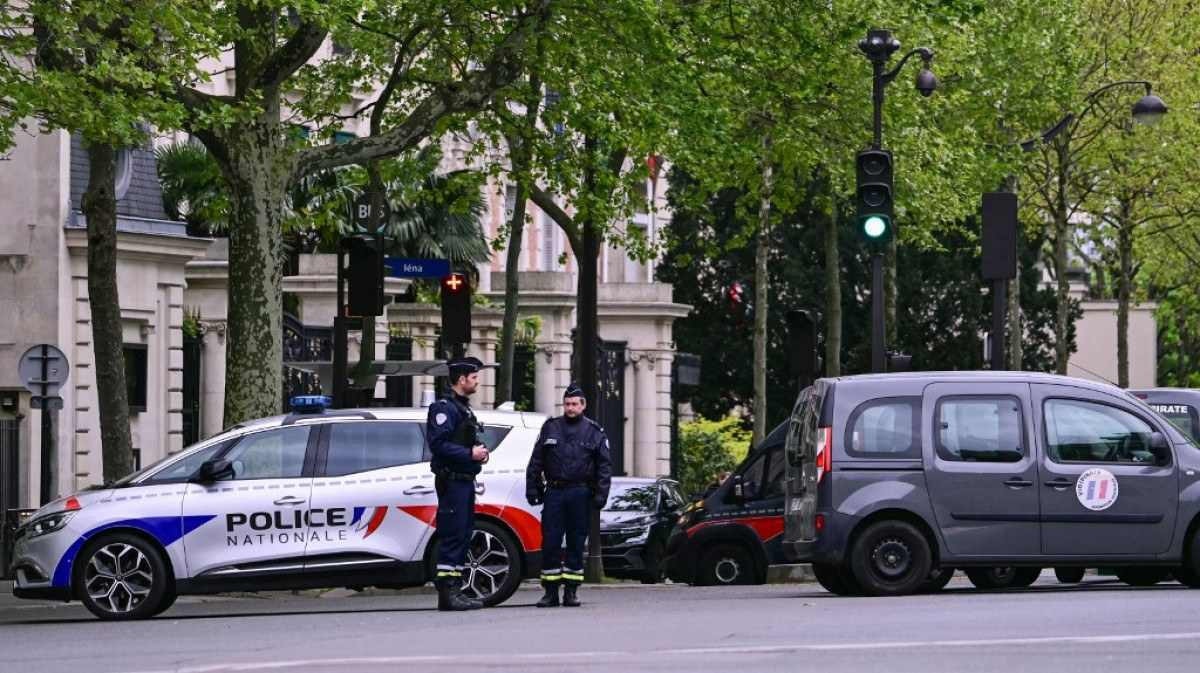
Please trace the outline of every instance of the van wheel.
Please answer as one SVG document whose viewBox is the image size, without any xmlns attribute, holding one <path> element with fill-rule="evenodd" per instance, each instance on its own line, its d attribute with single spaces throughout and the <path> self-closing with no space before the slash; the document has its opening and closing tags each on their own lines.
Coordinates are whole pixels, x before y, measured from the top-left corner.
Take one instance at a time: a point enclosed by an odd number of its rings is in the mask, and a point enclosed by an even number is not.
<svg viewBox="0 0 1200 673">
<path fill-rule="evenodd" d="M 1086 568 L 1068 567 L 1056 567 L 1054 570 L 1056 578 L 1060 583 L 1069 584 L 1076 584 L 1082 581 L 1086 572 Z"/>
<path fill-rule="evenodd" d="M 910 594 L 917 591 L 930 575 L 932 560 L 930 546 L 924 535 L 913 525 L 903 521 L 881 521 L 871 525 L 858 536 L 851 547 L 850 570 L 866 595 L 881 596 Z"/>
<path fill-rule="evenodd" d="M 834 595 L 843 596 L 852 596 L 862 594 L 862 589 L 845 567 L 832 564 L 814 563 L 812 567 L 815 578 L 823 588 Z"/>
<path fill-rule="evenodd" d="M 1147 567 L 1128 567 L 1118 568 L 1116 574 L 1119 580 L 1129 585 L 1137 587 L 1146 587 L 1155 585 L 1167 579 L 1171 571 L 1167 568 L 1149 566 Z"/>
<path fill-rule="evenodd" d="M 147 619 L 160 613 L 173 602 L 173 582 L 162 554 L 157 547 L 139 536 L 126 533 L 115 533 L 99 537 L 84 548 L 73 570 L 73 584 L 75 593 L 87 609 L 100 619 L 113 621 Z"/>
<path fill-rule="evenodd" d="M 984 568 L 969 568 L 965 570 L 967 576 L 976 588 L 988 590 L 1014 587 L 1018 568 L 1012 567 L 986 567 Z"/>
<path fill-rule="evenodd" d="M 935 568 L 930 574 L 928 578 L 923 582 L 918 590 L 921 593 L 935 593 L 940 591 L 946 587 L 953 577 L 955 573 L 955 568 Z"/>
<path fill-rule="evenodd" d="M 715 547 L 705 554 L 700 564 L 697 574 L 697 584 L 703 586 L 746 585 L 758 583 L 752 557 L 744 547 L 731 544 L 722 544 Z"/>
</svg>

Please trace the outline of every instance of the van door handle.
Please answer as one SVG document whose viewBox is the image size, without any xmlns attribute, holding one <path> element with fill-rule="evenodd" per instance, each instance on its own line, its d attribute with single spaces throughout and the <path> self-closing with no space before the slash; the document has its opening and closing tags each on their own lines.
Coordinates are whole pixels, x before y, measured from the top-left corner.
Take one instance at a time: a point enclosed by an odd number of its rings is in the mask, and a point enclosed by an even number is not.
<svg viewBox="0 0 1200 673">
<path fill-rule="evenodd" d="M 436 489 L 423 485 L 419 485 L 403 490 L 402 493 L 406 495 L 428 495 L 434 493 Z"/>
<path fill-rule="evenodd" d="M 1004 485 L 1011 488 L 1022 488 L 1032 486 L 1034 482 L 1018 477 L 1013 477 L 1003 482 Z"/>
<path fill-rule="evenodd" d="M 1067 479 L 1061 477 L 1048 481 L 1044 482 L 1045 486 L 1061 491 L 1071 487 L 1073 482 Z"/>
<path fill-rule="evenodd" d="M 278 506 L 292 506 L 301 505 L 307 501 L 304 499 L 293 496 L 285 496 L 273 502 Z"/>
</svg>

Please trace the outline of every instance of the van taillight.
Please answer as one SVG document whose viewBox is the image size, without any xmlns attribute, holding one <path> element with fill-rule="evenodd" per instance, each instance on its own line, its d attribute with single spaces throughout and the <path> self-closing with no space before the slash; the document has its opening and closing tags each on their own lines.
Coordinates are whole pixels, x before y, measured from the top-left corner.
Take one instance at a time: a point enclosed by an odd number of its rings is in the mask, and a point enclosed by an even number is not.
<svg viewBox="0 0 1200 673">
<path fill-rule="evenodd" d="M 832 470 L 832 428 L 819 428 L 816 438 L 816 447 L 815 460 L 817 471 L 817 482 L 820 483 L 824 476 Z"/>
<path fill-rule="evenodd" d="M 825 518 L 824 514 L 816 513 L 814 520 L 814 526 L 815 532 L 819 533 L 822 532 L 825 527 Z"/>
</svg>

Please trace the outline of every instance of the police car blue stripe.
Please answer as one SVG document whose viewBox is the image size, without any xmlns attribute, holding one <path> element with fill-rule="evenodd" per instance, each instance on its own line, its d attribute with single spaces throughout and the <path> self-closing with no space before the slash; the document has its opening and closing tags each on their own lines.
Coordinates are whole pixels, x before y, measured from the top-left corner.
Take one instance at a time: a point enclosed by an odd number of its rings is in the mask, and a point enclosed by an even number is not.
<svg viewBox="0 0 1200 673">
<path fill-rule="evenodd" d="M 52 578 L 52 586 L 66 588 L 70 586 L 72 565 L 76 556 L 89 539 L 104 531 L 117 528 L 133 528 L 149 534 L 165 548 L 215 518 L 215 515 L 180 516 L 172 516 L 122 520 L 102 525 L 83 534 L 66 550 L 56 566 Z"/>
</svg>

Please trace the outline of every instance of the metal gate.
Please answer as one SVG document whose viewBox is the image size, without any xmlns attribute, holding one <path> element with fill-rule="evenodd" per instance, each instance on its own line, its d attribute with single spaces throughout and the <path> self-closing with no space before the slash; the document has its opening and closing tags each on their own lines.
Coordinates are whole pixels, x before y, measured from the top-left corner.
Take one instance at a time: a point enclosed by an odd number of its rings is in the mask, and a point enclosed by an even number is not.
<svg viewBox="0 0 1200 673">
<path fill-rule="evenodd" d="M 603 427 L 609 440 L 613 475 L 626 475 L 624 462 L 625 394 L 626 341 L 601 341 L 597 362 L 597 382 L 599 397 L 595 420 Z"/>
<path fill-rule="evenodd" d="M 202 350 L 202 338 L 198 336 L 185 336 L 183 342 L 183 367 L 182 378 L 183 388 L 182 429 L 184 446 L 190 446 L 200 440 L 200 377 Z"/>
<path fill-rule="evenodd" d="M 285 313 L 283 317 L 283 362 L 313 362 L 330 361 L 332 357 L 332 328 L 324 326 L 311 326 L 302 324 L 295 316 Z M 314 373 L 283 365 L 282 405 L 284 410 L 291 410 L 290 401 L 292 397 L 300 395 L 321 394 L 320 378 Z"/>
</svg>

